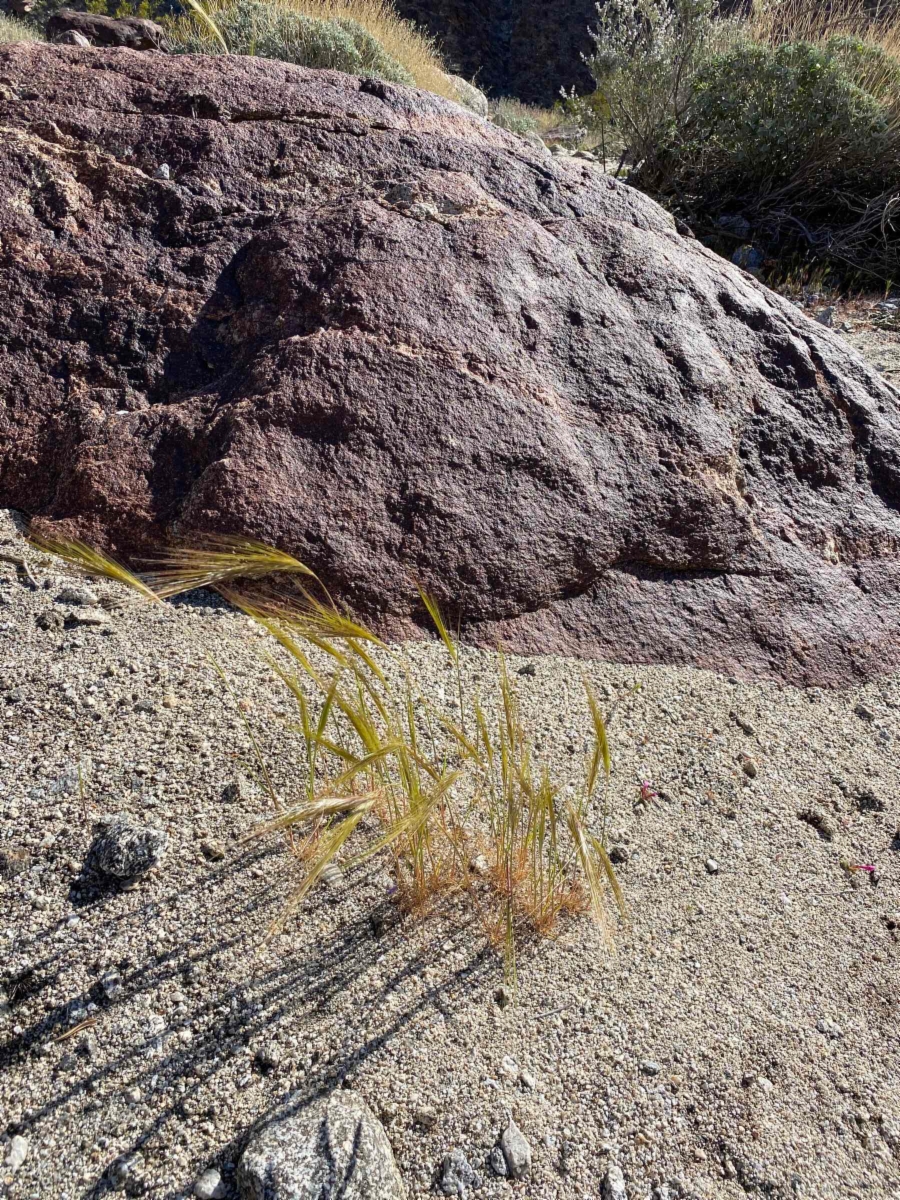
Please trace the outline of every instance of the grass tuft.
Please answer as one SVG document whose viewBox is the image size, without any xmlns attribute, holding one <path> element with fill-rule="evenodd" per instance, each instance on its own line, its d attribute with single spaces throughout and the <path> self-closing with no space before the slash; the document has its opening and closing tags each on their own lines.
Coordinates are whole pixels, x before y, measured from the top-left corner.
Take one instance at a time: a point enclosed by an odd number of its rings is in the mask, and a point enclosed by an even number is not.
<svg viewBox="0 0 900 1200">
<path fill-rule="evenodd" d="M 168 551 L 156 561 L 156 569 L 144 576 L 147 584 L 157 596 L 168 597 L 205 587 L 217 587 L 237 578 L 248 579 L 266 578 L 274 574 L 295 574 L 317 581 L 316 574 L 289 554 L 250 539 L 219 535 L 206 535 L 200 544 L 191 547 L 179 546 Z"/>
<path fill-rule="evenodd" d="M 189 13 L 166 24 L 171 47 L 175 52 L 257 54 L 313 67 L 327 67 L 361 75 L 372 75 L 414 85 L 456 101 L 460 99 L 459 89 L 450 77 L 433 40 L 412 22 L 402 19 L 388 0 L 207 0 L 191 0 Z"/>
<path fill-rule="evenodd" d="M 297 706 L 287 732 L 300 740 L 303 771 L 292 771 L 293 795 L 279 797 L 250 718 L 238 704 L 274 813 L 247 835 L 252 838 L 281 836 L 297 865 L 298 879 L 269 933 L 281 931 L 322 880 L 383 855 L 389 861 L 398 903 L 408 913 L 422 915 L 443 897 L 465 894 L 481 917 L 487 937 L 502 951 L 507 982 L 515 987 L 518 951 L 523 936 L 549 936 L 565 916 L 588 913 L 612 946 L 612 921 L 607 898 L 624 915 L 624 898 L 605 847 L 611 760 L 606 719 L 590 686 L 585 682 L 585 711 L 593 745 L 583 765 L 571 778 L 557 778 L 537 759 L 504 654 L 498 650 L 496 679 L 486 700 L 466 679 L 464 657 L 434 598 L 421 594 L 456 678 L 456 698 L 444 705 L 422 690 L 402 649 L 387 648 L 371 630 L 301 584 L 293 591 L 261 592 L 261 580 L 286 573 L 317 583 L 314 573 L 292 556 L 246 539 L 214 538 L 198 549 L 181 548 L 167 556 L 163 569 L 142 579 L 79 542 L 41 540 L 38 544 L 85 569 L 125 582 L 155 601 L 195 587 L 212 586 L 272 635 L 277 652 L 266 660 Z M 237 699 L 225 673 L 213 662 L 233 701 Z"/>
<path fill-rule="evenodd" d="M 41 42 L 45 40 L 39 31 L 33 26 L 6 14 L 0 12 L 0 45 L 27 42 Z"/>
</svg>

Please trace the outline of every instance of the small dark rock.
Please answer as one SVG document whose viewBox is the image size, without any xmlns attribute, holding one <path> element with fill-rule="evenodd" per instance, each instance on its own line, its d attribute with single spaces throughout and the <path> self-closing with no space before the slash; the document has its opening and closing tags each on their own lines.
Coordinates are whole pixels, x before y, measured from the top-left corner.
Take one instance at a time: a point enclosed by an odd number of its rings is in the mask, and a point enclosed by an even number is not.
<svg viewBox="0 0 900 1200">
<path fill-rule="evenodd" d="M 501 1148 L 498 1144 L 492 1148 L 488 1157 L 488 1165 L 493 1173 L 502 1178 L 506 1178 L 508 1174 L 508 1170 L 505 1157 Z"/>
<path fill-rule="evenodd" d="M 39 613 L 35 619 L 35 622 L 38 628 L 45 631 L 53 631 L 60 630 L 64 627 L 65 619 L 62 613 L 56 610 L 52 609 Z"/>
<path fill-rule="evenodd" d="M 86 866 L 104 875 L 127 879 L 142 875 L 158 865 L 165 853 L 169 836 L 164 830 L 142 825 L 126 814 L 115 814 L 103 823 L 89 850 Z"/>
<path fill-rule="evenodd" d="M 532 677 L 536 675 L 537 671 L 535 664 L 529 663 L 519 668 L 518 673 L 521 676 L 527 676 Z"/>
</svg>

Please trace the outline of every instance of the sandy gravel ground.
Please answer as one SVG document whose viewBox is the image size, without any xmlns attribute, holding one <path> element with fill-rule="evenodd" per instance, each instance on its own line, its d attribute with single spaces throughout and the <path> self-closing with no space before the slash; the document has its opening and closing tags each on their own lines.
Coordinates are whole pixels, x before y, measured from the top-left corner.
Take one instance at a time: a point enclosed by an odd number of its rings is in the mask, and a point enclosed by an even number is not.
<svg viewBox="0 0 900 1200">
<path fill-rule="evenodd" d="M 0 559 L 0 1196 L 71 1200 L 109 1194 L 187 1197 L 205 1167 L 216 1166 L 233 1195 L 233 1167 L 254 1124 L 332 1086 L 356 1088 L 383 1119 L 411 1196 L 433 1195 L 444 1153 L 459 1147 L 485 1179 L 477 1196 L 599 1197 L 608 1165 L 623 1167 L 630 1197 L 900 1198 L 900 1082 L 897 1075 L 900 914 L 900 676 L 849 693 L 802 692 L 765 681 L 753 686 L 694 670 L 535 659 L 534 674 L 516 675 L 528 722 L 553 769 L 566 776 L 587 747 L 582 674 L 614 705 L 613 843 L 630 909 L 612 957 L 586 920 L 570 920 L 555 940 L 523 949 L 518 1000 L 502 1009 L 495 999 L 503 972 L 478 920 L 461 899 L 420 922 L 391 923 L 390 876 L 380 863 L 320 889 L 282 936 L 263 941 L 296 870 L 281 846 L 240 841 L 268 807 L 252 784 L 251 749 L 236 700 L 248 711 L 281 792 L 289 797 L 302 776 L 289 699 L 264 662 L 267 640 L 246 620 L 206 594 L 156 609 L 112 583 L 90 584 L 100 602 L 99 624 L 79 624 L 86 610 L 65 597 L 74 580 L 60 564 L 27 549 L 12 514 L 1 514 L 0 555 L 25 556 L 36 582 Z M 132 889 L 87 887 L 80 874 L 96 819 L 119 810 L 168 830 L 171 844 L 161 868 Z M 891 379 L 900 379 L 900 312 L 859 301 L 838 306 L 832 321 Z M 533 1146 L 530 1178 L 510 1185 L 484 1165 L 510 1110 Z M 438 700 L 453 694 L 445 657 L 434 644 L 405 649 L 417 676 Z M 466 651 L 466 678 L 491 693 L 492 655 Z M 230 698 L 208 660 L 213 653 L 235 687 Z M 659 794 L 642 801 L 643 779 Z"/>
<path fill-rule="evenodd" d="M 900 294 L 893 292 L 890 299 L 855 298 L 847 300 L 817 294 L 801 304 L 815 316 L 831 310 L 831 325 L 840 332 L 853 347 L 865 356 L 887 381 L 900 389 Z"/>
<path fill-rule="evenodd" d="M 630 912 L 612 958 L 587 920 L 571 920 L 557 937 L 522 953 L 518 1002 L 499 1008 L 500 964 L 466 904 L 377 931 L 391 881 L 380 864 L 317 892 L 284 934 L 265 945 L 261 937 L 290 881 L 290 860 L 279 844 L 239 843 L 266 808 L 262 795 L 231 789 L 250 753 L 244 725 L 205 656 L 215 653 L 261 734 L 280 789 L 289 796 L 299 771 L 296 745 L 282 728 L 294 710 L 262 660 L 267 639 L 210 596 L 154 608 L 112 583 L 92 584 L 111 618 L 100 626 L 59 626 L 78 607 L 59 599 L 68 583 L 58 563 L 26 550 L 8 515 L 0 525 L 0 554 L 27 554 L 39 586 L 34 590 L 12 564 L 0 565 L 0 989 L 0 1163 L 17 1135 L 28 1142 L 25 1162 L 0 1172 L 0 1192 L 22 1200 L 78 1200 L 111 1192 L 167 1198 L 187 1196 L 204 1167 L 217 1165 L 231 1189 L 233 1166 L 254 1123 L 296 1097 L 337 1085 L 358 1089 L 384 1121 L 412 1198 L 432 1195 L 443 1155 L 458 1146 L 486 1179 L 478 1197 L 596 1198 L 609 1163 L 622 1165 L 630 1197 L 677 1196 L 863 1199 L 900 1196 L 900 1099 L 897 970 L 900 930 L 900 677 L 838 695 L 738 683 L 701 671 L 542 659 L 517 680 L 530 726 L 554 767 L 568 771 L 587 745 L 580 677 L 585 671 L 609 701 L 638 681 L 614 720 L 613 829 Z M 168 828 L 171 843 L 163 866 L 132 890 L 94 891 L 78 882 L 93 819 L 118 810 Z M 483 1164 L 510 1109 L 534 1148 L 533 1173 L 515 1185 L 495 1178 Z M 453 689 L 443 654 L 431 643 L 408 648 L 414 669 L 438 696 Z M 493 667 L 490 654 L 466 652 L 467 678 L 487 684 Z M 641 803 L 640 780 L 651 780 L 659 796 Z"/>
</svg>

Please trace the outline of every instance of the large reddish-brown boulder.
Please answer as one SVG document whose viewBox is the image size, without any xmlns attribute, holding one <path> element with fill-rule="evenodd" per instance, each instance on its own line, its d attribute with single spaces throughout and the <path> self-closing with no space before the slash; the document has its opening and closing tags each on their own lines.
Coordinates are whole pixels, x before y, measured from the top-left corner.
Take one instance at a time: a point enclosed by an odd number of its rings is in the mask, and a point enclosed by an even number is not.
<svg viewBox="0 0 900 1200">
<path fill-rule="evenodd" d="M 171 57 L 26 44 L 0 50 L 0 501 L 123 554 L 140 554 L 170 531 L 217 530 L 249 534 L 293 550 L 360 611 L 398 629 L 417 614 L 416 580 L 436 592 L 476 639 L 528 650 L 558 649 L 630 660 L 679 661 L 831 685 L 900 665 L 900 422 L 898 395 L 831 333 L 689 238 L 650 200 L 583 163 L 549 161 L 527 144 L 431 94 L 257 59 Z"/>
</svg>

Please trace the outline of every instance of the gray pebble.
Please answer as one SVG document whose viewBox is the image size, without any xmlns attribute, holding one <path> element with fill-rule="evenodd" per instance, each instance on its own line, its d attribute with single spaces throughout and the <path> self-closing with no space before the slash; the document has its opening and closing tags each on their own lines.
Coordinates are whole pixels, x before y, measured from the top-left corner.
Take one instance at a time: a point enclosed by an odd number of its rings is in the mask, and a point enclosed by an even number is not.
<svg viewBox="0 0 900 1200">
<path fill-rule="evenodd" d="M 479 1173 L 471 1166 L 462 1150 L 454 1148 L 443 1160 L 441 1177 L 439 1185 L 441 1193 L 446 1196 L 466 1197 L 469 1189 L 475 1189 L 481 1186 L 482 1179 Z"/>
<path fill-rule="evenodd" d="M 112 1001 L 121 993 L 122 987 L 122 981 L 121 976 L 117 970 L 110 970 L 103 974 L 100 979 L 100 985 L 106 998 Z"/>
<path fill-rule="evenodd" d="M 843 1031 L 834 1021 L 826 1017 L 818 1019 L 816 1023 L 816 1029 L 821 1033 L 833 1039 L 838 1039 L 843 1037 Z"/>
<path fill-rule="evenodd" d="M 710 857 L 705 861 L 705 868 L 709 874 L 714 875 L 719 872 L 719 865 L 718 861 Z"/>
<path fill-rule="evenodd" d="M 171 171 L 169 165 L 166 163 L 161 163 L 156 169 L 154 173 L 154 178 L 160 180 L 169 180 L 171 177 Z"/>
<path fill-rule="evenodd" d="M 193 1195 L 199 1200 L 221 1200 L 226 1194 L 226 1188 L 219 1171 L 214 1168 L 208 1168 L 197 1179 L 193 1188 Z"/>
<path fill-rule="evenodd" d="M 628 1200 L 624 1177 L 621 1168 L 616 1165 L 610 1165 L 604 1178 L 602 1195 L 604 1200 Z"/>
<path fill-rule="evenodd" d="M 299 1107 L 292 1115 L 273 1121 L 253 1137 L 241 1159 L 238 1170 L 239 1189 L 245 1197 L 269 1200 L 338 1195 L 332 1185 L 335 1179 L 340 1179 L 340 1194 L 350 1200 L 377 1197 L 381 1200 L 403 1200 L 406 1190 L 394 1160 L 390 1144 L 381 1124 L 361 1098 L 352 1093 L 339 1091 Z"/>
<path fill-rule="evenodd" d="M 29 1142 L 23 1135 L 15 1135 L 11 1141 L 8 1153 L 5 1162 L 5 1166 L 12 1172 L 17 1171 L 23 1164 L 28 1156 L 29 1148 Z"/>
<path fill-rule="evenodd" d="M 532 1157 L 530 1145 L 513 1120 L 511 1114 L 508 1114 L 507 1126 L 501 1137 L 499 1145 L 505 1160 L 508 1176 L 513 1179 L 521 1179 L 531 1168 Z"/>
<path fill-rule="evenodd" d="M 67 586 L 60 591 L 56 598 L 59 603 L 83 606 L 96 606 L 99 602 L 99 598 L 93 591 L 86 587 Z"/>
</svg>

